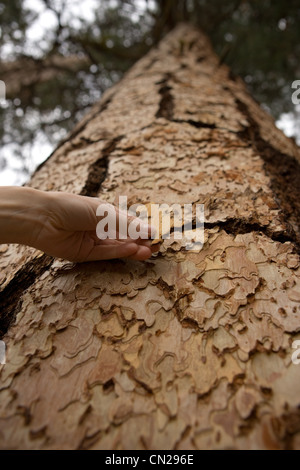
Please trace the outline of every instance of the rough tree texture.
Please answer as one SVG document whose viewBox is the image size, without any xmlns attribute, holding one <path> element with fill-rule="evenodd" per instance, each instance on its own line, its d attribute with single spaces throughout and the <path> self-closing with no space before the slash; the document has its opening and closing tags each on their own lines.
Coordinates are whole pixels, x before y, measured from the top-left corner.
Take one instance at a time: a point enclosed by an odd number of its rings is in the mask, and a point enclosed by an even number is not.
<svg viewBox="0 0 300 470">
<path fill-rule="evenodd" d="M 219 63 L 206 38 L 189 26 L 181 25 L 133 67 L 121 82 L 110 90 L 32 178 L 31 186 L 46 190 L 61 190 L 93 196 L 100 194 L 106 201 L 117 201 L 119 195 L 128 195 L 130 202 L 205 203 L 205 245 L 199 253 L 185 252 L 179 240 L 166 241 L 157 257 L 145 262 L 115 261 L 74 265 L 51 258 L 32 249 L 12 246 L 1 248 L 1 304 L 3 333 L 12 319 L 16 319 L 4 337 L 7 347 L 7 363 L 1 367 L 1 423 L 0 430 L 1 448 L 142 449 L 256 448 L 269 449 L 300 448 L 300 367 L 291 363 L 292 342 L 299 337 L 300 270 L 297 249 L 299 242 L 299 208 L 295 193 L 299 182 L 299 148 L 276 129 L 272 120 L 248 95 L 241 80 L 232 78 L 227 67 Z"/>
</svg>

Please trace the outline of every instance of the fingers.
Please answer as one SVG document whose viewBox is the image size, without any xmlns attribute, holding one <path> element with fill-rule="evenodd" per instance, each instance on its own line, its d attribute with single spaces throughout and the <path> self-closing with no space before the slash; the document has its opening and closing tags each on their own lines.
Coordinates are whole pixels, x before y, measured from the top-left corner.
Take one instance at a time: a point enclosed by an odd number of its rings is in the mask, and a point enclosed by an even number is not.
<svg viewBox="0 0 300 470">
<path fill-rule="evenodd" d="M 150 258 L 152 254 L 151 248 L 148 248 L 150 247 L 140 245 L 136 253 L 130 256 L 128 256 L 128 259 L 140 261 L 144 261 Z"/>
<path fill-rule="evenodd" d="M 151 246 L 151 240 L 139 240 L 136 242 L 129 240 L 126 242 L 112 240 L 106 239 L 108 240 L 103 240 L 101 244 L 95 244 L 86 257 L 80 261 L 90 261 L 105 260 L 119 258 L 125 258 L 142 261 L 150 258 L 154 252 L 159 251 L 159 245 Z"/>
<path fill-rule="evenodd" d="M 144 239 L 155 238 L 156 229 L 145 221 L 140 218 L 128 215 L 128 213 L 117 208 L 116 207 L 117 225 L 117 230 L 119 233 L 119 238 L 124 239 L 129 236 L 131 238 L 135 240 L 140 238 L 146 240 Z"/>
<path fill-rule="evenodd" d="M 136 253 L 130 256 L 128 256 L 129 259 L 143 261 L 149 259 L 152 255 L 154 253 L 159 251 L 160 247 L 159 245 L 155 245 L 151 246 L 151 241 L 142 241 L 140 240 L 139 248 Z"/>
<path fill-rule="evenodd" d="M 160 250 L 160 246 L 156 245 L 151 246 L 151 241 L 149 240 L 140 240 L 140 238 L 137 242 L 139 249 L 134 255 L 130 257 L 130 259 L 143 260 L 145 260 L 151 257 L 153 253 L 154 253 Z"/>
<path fill-rule="evenodd" d="M 152 254 L 160 251 L 161 244 L 156 244 L 151 246 L 151 250 Z"/>
<path fill-rule="evenodd" d="M 110 259 L 130 257 L 136 255 L 140 247 L 135 243 L 122 243 L 124 244 L 100 245 L 95 245 L 90 252 L 87 257 L 84 261 L 89 261 L 106 260 Z"/>
<path fill-rule="evenodd" d="M 135 241 L 139 238 L 144 239 L 155 238 L 156 230 L 155 228 L 148 224 L 147 219 L 145 220 L 140 217 L 130 215 L 126 210 L 122 210 L 110 203 L 104 202 L 97 198 L 86 198 L 89 202 L 95 211 L 98 217 L 102 217 L 103 221 L 102 223 L 105 223 L 107 232 L 109 238 L 115 239 L 116 237 L 121 240 L 125 240 L 129 237 Z M 102 224 L 99 230 L 102 231 Z"/>
</svg>

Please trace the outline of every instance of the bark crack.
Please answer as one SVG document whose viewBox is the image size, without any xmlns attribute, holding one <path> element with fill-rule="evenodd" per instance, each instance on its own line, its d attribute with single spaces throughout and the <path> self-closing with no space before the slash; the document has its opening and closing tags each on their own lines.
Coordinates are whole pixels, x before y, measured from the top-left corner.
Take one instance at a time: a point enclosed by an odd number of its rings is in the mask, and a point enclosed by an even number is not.
<svg viewBox="0 0 300 470">
<path fill-rule="evenodd" d="M 182 119 L 174 119 L 171 121 L 178 123 L 186 123 L 194 127 L 199 128 L 206 128 L 215 129 L 218 127 L 213 123 L 207 123 L 197 120 L 199 121 L 197 121 L 190 119 L 186 120 Z M 221 129 L 220 127 L 219 129 Z"/>
<path fill-rule="evenodd" d="M 207 229 L 218 227 L 226 232 L 227 234 L 235 236 L 241 234 L 247 234 L 253 232 L 262 233 L 266 236 L 274 241 L 282 243 L 289 242 L 294 243 L 294 240 L 290 238 L 288 234 L 287 234 L 282 231 L 277 233 L 271 230 L 269 226 L 264 226 L 255 221 L 254 223 L 250 220 L 234 218 L 229 218 L 224 221 L 210 222 L 205 222 L 203 226 Z M 193 222 L 184 226 L 186 230 L 195 230 L 197 227 L 196 222 L 194 219 Z M 170 234 L 182 230 L 183 225 L 180 227 L 170 227 Z"/>
<path fill-rule="evenodd" d="M 246 118 L 250 125 L 243 131 L 238 133 L 242 140 L 253 146 L 264 161 L 265 170 L 271 181 L 271 188 L 279 204 L 282 214 L 283 221 L 286 226 L 286 234 L 285 238 L 295 243 L 297 250 L 300 250 L 300 228 L 299 224 L 300 216 L 300 203 L 298 195 L 300 184 L 300 166 L 296 159 L 275 149 L 271 144 L 263 139 L 260 133 L 259 126 L 251 114 L 246 104 L 235 97 L 239 110 Z"/>
<path fill-rule="evenodd" d="M 162 117 L 170 121 L 174 120 L 173 119 L 174 111 L 174 100 L 173 96 L 171 92 L 172 88 L 169 84 L 169 81 L 171 77 L 171 73 L 167 73 L 161 81 L 156 83 L 158 85 L 162 85 L 159 91 L 161 98 L 158 110 L 155 117 L 158 118 Z"/>
<path fill-rule="evenodd" d="M 18 313 L 22 307 L 22 298 L 24 294 L 36 281 L 44 272 L 50 268 L 53 262 L 53 258 L 43 253 L 42 257 L 36 258 L 24 264 L 17 272 L 13 278 L 0 293 L 0 337 L 3 337 L 14 322 Z M 86 183 L 80 193 L 81 195 L 93 197 L 97 197 L 101 187 L 102 183 L 105 179 L 107 174 L 109 161 L 109 155 L 113 152 L 122 136 L 119 136 L 107 142 L 107 143 L 102 151 L 101 156 L 95 163 L 91 165 Z"/>
<path fill-rule="evenodd" d="M 90 166 L 88 176 L 85 184 L 80 193 L 80 195 L 88 196 L 93 197 L 98 197 L 99 192 L 101 188 L 102 184 L 106 178 L 108 170 L 109 162 L 109 158 L 110 154 L 114 151 L 118 143 L 124 136 L 120 135 L 108 141 L 101 153 L 101 157 L 97 160 Z"/>
<path fill-rule="evenodd" d="M 36 280 L 39 277 L 50 268 L 53 262 L 53 258 L 45 254 L 40 257 L 27 262 L 17 272 L 12 279 L 0 293 L 0 337 L 2 338 L 8 330 L 11 324 L 15 321 L 17 313 L 19 312 L 22 306 L 22 297 L 25 292 Z"/>
<path fill-rule="evenodd" d="M 244 219 L 228 218 L 227 220 L 214 223 L 209 223 L 205 222 L 205 227 L 209 229 L 217 226 L 221 229 L 225 230 L 227 233 L 235 236 L 241 234 L 245 234 L 253 232 L 261 232 L 269 238 L 273 240 L 281 243 L 290 242 L 294 242 L 288 235 L 283 232 L 274 233 L 268 226 L 264 226 L 256 222 L 252 222 Z"/>
</svg>

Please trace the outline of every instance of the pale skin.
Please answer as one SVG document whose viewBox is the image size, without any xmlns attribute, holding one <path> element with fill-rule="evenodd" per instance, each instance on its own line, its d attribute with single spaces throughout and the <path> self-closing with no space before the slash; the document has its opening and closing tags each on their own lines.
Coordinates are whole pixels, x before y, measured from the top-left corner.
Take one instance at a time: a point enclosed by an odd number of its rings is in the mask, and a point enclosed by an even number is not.
<svg viewBox="0 0 300 470">
<path fill-rule="evenodd" d="M 143 237 L 134 240 L 129 237 L 125 240 L 115 239 L 100 240 L 96 234 L 96 226 L 99 220 L 96 214 L 97 208 L 102 201 L 96 198 L 82 196 L 61 192 L 48 192 L 22 187 L 8 187 L 0 187 L 0 243 L 15 243 L 30 246 L 40 250 L 49 255 L 75 262 L 81 262 L 103 260 L 118 258 L 126 258 L 136 260 L 145 260 L 151 257 L 152 253 L 159 250 L 159 246 L 151 246 L 151 228 L 148 224 L 143 226 L 143 233 L 148 234 L 148 239 Z M 120 218 L 125 216 L 116 209 L 117 219 L 117 228 Z M 128 224 L 132 218 L 128 217 Z"/>
</svg>

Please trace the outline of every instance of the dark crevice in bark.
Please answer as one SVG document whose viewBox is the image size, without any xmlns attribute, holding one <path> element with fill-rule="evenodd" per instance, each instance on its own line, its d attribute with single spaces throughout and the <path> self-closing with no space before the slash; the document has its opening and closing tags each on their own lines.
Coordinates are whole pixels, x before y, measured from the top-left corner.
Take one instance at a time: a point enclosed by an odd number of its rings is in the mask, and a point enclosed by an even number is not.
<svg viewBox="0 0 300 470">
<path fill-rule="evenodd" d="M 261 136 L 259 126 L 250 113 L 245 103 L 236 98 L 236 101 L 239 109 L 249 122 L 250 126 L 243 131 L 237 134 L 250 145 L 254 147 L 264 161 L 265 170 L 271 181 L 271 188 L 279 204 L 281 210 L 283 222 L 286 227 L 286 238 L 295 243 L 299 252 L 300 248 L 300 200 L 298 196 L 300 185 L 300 166 L 296 159 L 275 149 L 270 143 L 265 141 Z"/>
<path fill-rule="evenodd" d="M 227 233 L 234 236 L 241 234 L 247 234 L 252 232 L 256 232 L 261 233 L 265 235 L 269 238 L 273 240 L 281 243 L 290 242 L 295 242 L 286 233 L 282 232 L 275 232 L 270 229 L 269 226 L 264 226 L 254 221 L 242 219 L 233 218 L 229 218 L 225 221 L 207 222 L 204 223 L 204 228 L 209 229 L 213 228 L 218 227 L 223 230 Z M 185 224 L 185 230 L 196 229 L 197 227 L 196 222 L 192 221 L 194 222 Z M 171 227 L 170 234 L 182 230 L 182 227 Z"/>
<path fill-rule="evenodd" d="M 247 220 L 241 219 L 230 218 L 225 221 L 223 221 L 212 223 L 205 222 L 205 228 L 209 229 L 217 226 L 221 229 L 225 230 L 227 233 L 235 236 L 239 234 L 245 234 L 253 232 L 261 233 L 265 235 L 269 238 L 273 240 L 281 243 L 290 242 L 294 242 L 294 240 L 290 238 L 288 234 L 283 232 L 273 232 L 268 226 L 264 226 L 256 222 L 252 222 Z"/>
<path fill-rule="evenodd" d="M 24 293 L 35 281 L 39 277 L 47 270 L 50 268 L 53 262 L 53 258 L 45 254 L 40 257 L 32 260 L 23 265 L 14 276 L 12 280 L 7 285 L 0 293 L 0 337 L 2 337 L 8 330 L 11 324 L 15 321 L 17 313 L 19 312 L 22 306 L 22 297 Z"/>
<path fill-rule="evenodd" d="M 101 157 L 95 162 L 90 166 L 88 176 L 85 185 L 79 194 L 86 196 L 94 197 L 98 197 L 99 191 L 100 193 L 101 186 L 107 175 L 109 162 L 109 156 L 115 149 L 118 143 L 122 138 L 124 136 L 119 136 L 107 142 L 104 148 L 101 153 Z"/>
<path fill-rule="evenodd" d="M 299 408 L 294 410 L 288 411 L 279 416 L 273 418 L 273 427 L 275 434 L 278 438 L 281 438 L 284 444 L 284 450 L 294 450 L 294 436 L 300 433 L 300 412 Z"/>
<path fill-rule="evenodd" d="M 22 296 L 26 291 L 46 270 L 50 268 L 53 262 L 53 258 L 45 254 L 41 258 L 34 259 L 25 264 L 14 276 L 10 282 L 0 293 L 0 337 L 3 337 L 15 320 L 17 314 L 20 310 L 22 306 Z M 118 136 L 108 142 L 102 151 L 101 156 L 90 168 L 89 174 L 85 185 L 80 194 L 86 196 L 97 197 L 101 188 L 101 184 L 105 179 L 107 174 L 109 155 L 113 152 L 122 136 Z"/>
<path fill-rule="evenodd" d="M 155 83 L 158 85 L 162 85 L 160 89 L 159 88 L 159 93 L 161 96 L 160 105 L 159 103 L 159 108 L 156 114 L 156 118 L 158 118 L 162 117 L 166 119 L 171 121 L 173 120 L 174 106 L 174 101 L 173 96 L 171 92 L 172 88 L 169 84 L 169 81 L 171 77 L 171 74 L 166 74 L 165 78 L 159 82 Z"/>
<path fill-rule="evenodd" d="M 200 121 L 196 121 L 191 119 L 187 120 L 179 119 L 173 119 L 173 122 L 180 123 L 186 123 L 194 127 L 199 128 L 206 128 L 215 129 L 216 127 L 217 126 L 213 123 L 207 123 Z"/>
<path fill-rule="evenodd" d="M 14 276 L 7 286 L 0 292 L 0 337 L 3 337 L 15 320 L 17 314 L 20 310 L 22 306 L 22 299 L 23 295 L 26 291 L 46 270 L 50 268 L 53 262 L 53 258 L 45 254 L 42 257 L 36 258 L 24 264 Z M 94 197 L 98 196 L 102 183 L 105 179 L 107 174 L 109 155 L 116 147 L 122 136 L 118 136 L 108 142 L 102 151 L 101 156 L 90 168 L 89 174 L 85 185 L 80 194 L 82 195 Z"/>
</svg>

